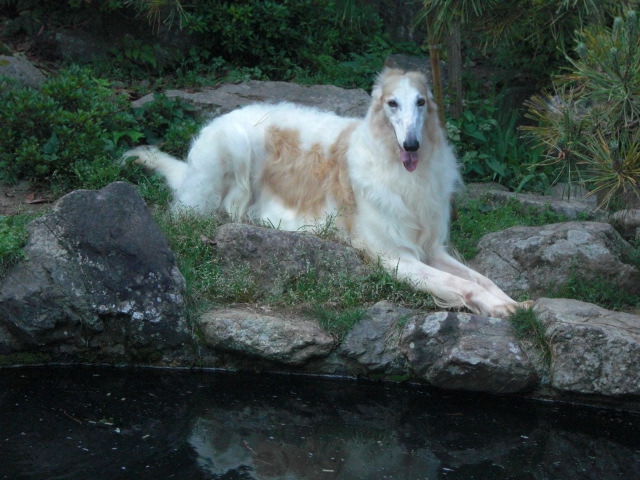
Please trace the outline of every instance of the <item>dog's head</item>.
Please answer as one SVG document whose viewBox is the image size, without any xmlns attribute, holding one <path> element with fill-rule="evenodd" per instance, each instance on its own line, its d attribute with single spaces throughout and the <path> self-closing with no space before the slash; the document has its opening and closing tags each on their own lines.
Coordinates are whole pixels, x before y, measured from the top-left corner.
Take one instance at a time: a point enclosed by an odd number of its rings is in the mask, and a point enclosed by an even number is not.
<svg viewBox="0 0 640 480">
<path fill-rule="evenodd" d="M 430 116 L 437 116 L 437 112 L 431 91 L 428 87 L 426 77 L 420 72 L 407 72 L 396 69 L 385 69 L 377 78 L 372 90 L 373 112 L 383 113 L 384 119 L 379 118 L 375 120 L 382 122 L 386 121 L 392 127 L 399 150 L 400 159 L 407 171 L 413 172 L 418 166 L 419 153 L 423 140 L 425 126 Z"/>
</svg>

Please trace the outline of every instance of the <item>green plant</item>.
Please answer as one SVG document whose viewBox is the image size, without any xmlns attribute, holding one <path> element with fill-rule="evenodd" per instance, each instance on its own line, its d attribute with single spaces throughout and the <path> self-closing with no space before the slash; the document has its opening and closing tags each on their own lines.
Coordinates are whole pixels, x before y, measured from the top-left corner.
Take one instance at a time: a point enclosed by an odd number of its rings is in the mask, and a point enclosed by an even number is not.
<svg viewBox="0 0 640 480">
<path fill-rule="evenodd" d="M 343 311 L 338 311 L 320 304 L 312 305 L 311 312 L 312 316 L 317 319 L 324 331 L 336 337 L 338 341 L 342 340 L 353 327 L 356 324 L 365 317 L 366 313 L 364 309 L 360 308 L 351 309 Z"/>
<path fill-rule="evenodd" d="M 162 146 L 163 151 L 179 157 L 185 157 L 191 141 L 201 127 L 201 123 L 198 113 L 194 107 L 178 97 L 171 98 L 163 94 L 154 94 L 154 100 L 146 103 L 137 108 L 133 109 L 133 115 L 141 131 L 140 143 Z"/>
<path fill-rule="evenodd" d="M 27 223 L 34 219 L 36 215 L 30 214 L 22 214 L 11 216 L 0 216 L 0 276 L 4 275 L 10 267 L 19 261 L 25 259 L 23 249 L 26 244 L 28 239 L 26 228 Z"/>
<path fill-rule="evenodd" d="M 129 37 L 125 37 L 122 41 L 122 44 L 117 47 L 113 47 L 110 51 L 115 61 L 122 65 L 128 65 L 130 70 L 136 70 L 147 73 L 159 73 L 158 66 L 158 46 L 150 45 L 141 40 Z"/>
<path fill-rule="evenodd" d="M 448 136 L 459 155 L 464 178 L 468 181 L 495 181 L 515 190 L 544 191 L 549 185 L 544 169 L 533 170 L 533 166 L 537 164 L 540 149 L 530 148 L 519 137 L 517 133 L 518 111 L 513 111 L 509 114 L 505 114 L 506 90 L 489 96 L 481 96 L 477 82 L 471 82 L 468 95 L 462 115 L 457 119 L 449 119 L 446 124 Z"/>
<path fill-rule="evenodd" d="M 528 115 L 537 124 L 522 128 L 534 142 L 547 149 L 543 161 L 556 167 L 557 179 L 586 184 L 599 199 L 601 207 L 606 208 L 613 202 L 624 204 L 633 200 L 640 200 L 640 86 L 640 27 L 636 13 L 630 10 L 624 18 L 616 17 L 611 28 L 590 27 L 579 32 L 575 58 L 568 58 L 571 66 L 568 74 L 557 77 L 554 83 L 554 94 L 534 97 L 528 104 Z"/>
<path fill-rule="evenodd" d="M 365 54 L 368 48 L 368 40 L 375 34 L 382 35 L 382 23 L 373 10 L 362 5 L 353 6 L 348 15 L 352 21 L 345 21 L 345 10 L 340 10 L 335 2 L 318 2 L 314 0 L 279 0 L 275 1 L 244 0 L 235 2 L 204 1 L 184 9 L 183 28 L 196 42 L 200 49 L 208 52 L 211 57 L 219 56 L 239 67 L 260 68 L 261 74 L 272 77 L 291 79 L 306 71 L 311 71 L 318 56 L 327 55 L 338 61 L 348 60 L 351 54 Z"/>
<path fill-rule="evenodd" d="M 473 46 L 491 53 L 482 59 L 496 66 L 512 70 L 534 82 L 546 84 L 549 73 L 558 66 L 574 31 L 581 29 L 585 24 L 604 25 L 619 12 L 638 4 L 636 0 L 627 1 L 611 0 L 523 0 L 424 0 L 420 17 L 425 19 L 428 26 L 428 40 L 433 71 L 437 74 L 434 82 L 437 87 L 439 66 L 433 59 L 437 59 L 441 48 L 446 45 L 449 66 L 450 86 L 453 91 L 453 117 L 457 119 L 461 109 L 459 99 L 463 97 L 462 79 L 462 38 L 473 41 Z M 444 112 L 444 104 L 435 90 L 436 102 Z"/>
<path fill-rule="evenodd" d="M 236 268 L 223 272 L 217 262 L 211 250 L 211 239 L 214 235 L 219 223 L 215 217 L 204 217 L 193 212 L 186 211 L 177 213 L 162 211 L 157 214 L 157 219 L 169 242 L 170 247 L 176 254 L 178 265 L 186 281 L 189 303 L 196 308 L 200 305 L 207 303 L 221 304 L 228 303 L 250 302 L 256 299 L 256 293 L 250 273 L 244 266 L 240 265 Z"/>
<path fill-rule="evenodd" d="M 545 335 L 545 328 L 538 318 L 533 308 L 519 308 L 510 316 L 510 320 L 514 328 L 514 332 L 517 338 L 522 340 L 526 339 L 531 341 L 539 350 L 545 363 L 549 365 L 551 361 L 551 346 Z"/>
<path fill-rule="evenodd" d="M 39 91 L 13 86 L 8 80 L 0 80 L 0 100 L 3 104 L 0 118 L 3 134 L 0 138 L 0 179 L 11 183 L 23 178 L 38 183 L 51 183 L 64 189 L 83 185 L 76 178 L 76 165 L 80 162 L 90 163 L 112 159 L 126 144 L 139 140 L 143 135 L 137 129 L 137 124 L 124 98 L 110 90 L 108 82 L 94 78 L 88 70 L 72 67 L 49 79 Z"/>
<path fill-rule="evenodd" d="M 94 77 L 90 70 L 72 67 L 47 80 L 40 91 L 17 86 L 8 80 L 0 80 L 0 101 L 4 102 L 0 116 L 0 124 L 3 134 L 0 138 L 0 179 L 12 183 L 22 179 L 44 185 L 55 193 L 65 193 L 70 190 L 80 188 L 96 189 L 116 180 L 128 180 L 150 186 L 146 174 L 139 168 L 121 165 L 119 159 L 124 150 L 137 143 L 157 143 L 162 139 L 164 149 L 179 156 L 184 155 L 191 139 L 200 126 L 195 110 L 183 101 L 157 95 L 154 100 L 137 109 L 132 110 L 126 98 L 114 91 L 108 81 Z M 157 198 L 163 197 L 158 190 L 154 195 L 148 188 L 146 192 Z"/>
</svg>

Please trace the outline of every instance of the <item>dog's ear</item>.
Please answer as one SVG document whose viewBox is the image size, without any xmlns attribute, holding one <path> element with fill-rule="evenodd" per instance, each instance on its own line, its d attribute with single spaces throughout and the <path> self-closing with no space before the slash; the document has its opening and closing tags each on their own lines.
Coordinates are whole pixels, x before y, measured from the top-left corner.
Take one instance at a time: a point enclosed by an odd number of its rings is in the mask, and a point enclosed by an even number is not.
<svg viewBox="0 0 640 480">
<path fill-rule="evenodd" d="M 382 89 L 380 85 L 378 84 L 374 84 L 371 94 L 372 100 L 377 103 L 380 99 L 382 95 Z"/>
<path fill-rule="evenodd" d="M 430 88 L 428 83 L 425 83 L 426 87 L 426 96 L 428 100 L 433 100 L 434 98 L 431 88 Z"/>
<path fill-rule="evenodd" d="M 372 88 L 371 96 L 374 102 L 376 102 L 380 100 L 382 96 L 383 86 L 384 81 L 388 68 L 386 68 L 377 75 L 374 84 Z"/>
</svg>

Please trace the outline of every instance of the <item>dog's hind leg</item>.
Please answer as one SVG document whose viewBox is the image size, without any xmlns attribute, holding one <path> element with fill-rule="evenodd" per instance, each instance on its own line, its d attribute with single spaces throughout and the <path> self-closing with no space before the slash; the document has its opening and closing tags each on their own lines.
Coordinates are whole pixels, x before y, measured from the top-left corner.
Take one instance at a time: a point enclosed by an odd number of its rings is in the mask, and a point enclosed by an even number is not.
<svg viewBox="0 0 640 480">
<path fill-rule="evenodd" d="M 226 142 L 225 147 L 226 158 L 228 162 L 229 182 L 228 189 L 222 203 L 224 210 L 229 214 L 231 218 L 237 221 L 241 220 L 247 213 L 252 196 L 252 186 L 251 181 L 252 165 L 256 156 L 250 134 L 245 127 L 238 125 L 231 125 L 233 132 L 233 142 Z"/>
</svg>

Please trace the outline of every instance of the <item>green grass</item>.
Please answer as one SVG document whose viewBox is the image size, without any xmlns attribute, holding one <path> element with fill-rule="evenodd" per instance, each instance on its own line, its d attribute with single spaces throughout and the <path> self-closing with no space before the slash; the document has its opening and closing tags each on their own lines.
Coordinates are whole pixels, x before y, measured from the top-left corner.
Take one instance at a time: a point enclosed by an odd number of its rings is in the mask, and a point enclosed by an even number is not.
<svg viewBox="0 0 640 480">
<path fill-rule="evenodd" d="M 313 270 L 287 281 L 282 295 L 268 295 L 260 286 L 247 265 L 240 264 L 223 269 L 217 259 L 212 244 L 219 221 L 211 217 L 202 217 L 188 212 L 178 215 L 162 211 L 156 217 L 177 257 L 178 266 L 186 280 L 188 302 L 193 313 L 206 306 L 233 304 L 256 304 L 277 308 L 287 308 L 294 307 L 308 312 L 322 324 L 329 333 L 341 337 L 362 316 L 366 306 L 384 299 L 412 308 L 433 309 L 435 304 L 429 295 L 417 291 L 406 284 L 399 282 L 378 263 L 370 263 L 362 275 L 352 275 L 345 273 L 334 273 L 319 275 Z"/>
<path fill-rule="evenodd" d="M 23 249 L 28 240 L 28 236 L 26 228 L 27 224 L 37 216 L 36 214 L 21 214 L 13 216 L 0 216 L 0 276 L 4 275 L 13 265 L 25 258 L 24 250 Z"/>
<path fill-rule="evenodd" d="M 255 289 L 249 272 L 241 268 L 236 271 L 228 272 L 223 272 L 215 258 L 211 243 L 220 222 L 214 217 L 203 217 L 191 212 L 176 214 L 164 211 L 159 213 L 156 217 L 169 242 L 170 247 L 176 255 L 179 268 L 185 278 L 189 303 L 192 308 L 197 308 L 206 303 L 222 304 L 251 302 L 255 296 Z"/>
<path fill-rule="evenodd" d="M 622 290 L 618 284 L 613 280 L 605 277 L 597 278 L 586 278 L 573 270 L 568 281 L 564 284 L 549 292 L 547 296 L 554 298 L 570 298 L 597 305 L 608 310 L 619 311 L 635 311 L 640 309 L 640 296 Z"/>
<path fill-rule="evenodd" d="M 457 204 L 458 212 L 458 218 L 451 226 L 451 245 L 466 259 L 472 259 L 477 253 L 477 244 L 481 237 L 489 233 L 501 231 L 514 226 L 536 226 L 565 221 L 566 217 L 547 208 L 541 211 L 532 207 L 524 206 L 516 200 L 511 200 L 503 204 L 491 201 L 485 198 L 474 200 L 465 200 Z"/>
<path fill-rule="evenodd" d="M 517 338 L 521 340 L 530 340 L 538 349 L 541 353 L 543 361 L 548 365 L 551 363 L 551 347 L 549 342 L 545 336 L 545 328 L 537 317 L 533 308 L 519 308 L 511 315 L 510 319 L 514 328 L 514 332 Z"/>
<path fill-rule="evenodd" d="M 364 308 L 356 308 L 340 311 L 321 304 L 317 304 L 312 306 L 309 311 L 313 317 L 317 320 L 322 329 L 339 340 L 342 340 L 351 329 L 360 321 L 365 318 L 366 312 Z"/>
</svg>

